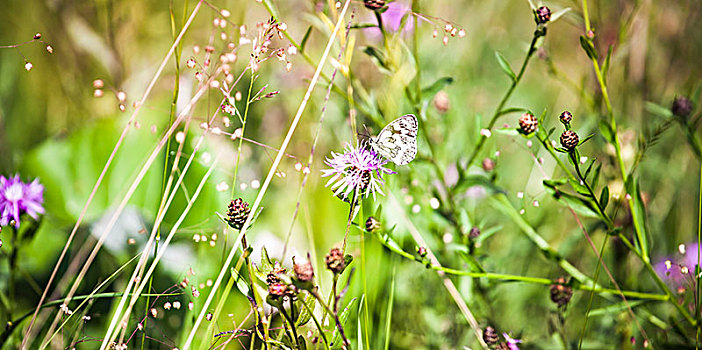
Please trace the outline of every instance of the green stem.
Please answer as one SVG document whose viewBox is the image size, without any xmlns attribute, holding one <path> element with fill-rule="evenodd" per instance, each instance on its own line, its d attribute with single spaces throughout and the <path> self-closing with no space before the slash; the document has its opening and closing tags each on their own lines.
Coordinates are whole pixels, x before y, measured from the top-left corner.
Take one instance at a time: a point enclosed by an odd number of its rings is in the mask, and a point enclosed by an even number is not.
<svg viewBox="0 0 702 350">
<path fill-rule="evenodd" d="M 528 63 L 534 52 L 536 51 L 535 46 L 538 39 L 541 35 L 536 31 L 533 36 L 532 40 L 519 72 L 515 79 L 513 79 L 512 83 L 495 110 L 493 115 L 487 127 L 490 131 L 501 115 L 501 111 L 514 91 L 516 87 L 522 78 Z M 479 142 L 469 158 L 469 160 L 466 164 L 465 168 L 468 169 L 475 160 L 482 149 L 487 139 L 487 136 L 481 136 Z"/>
</svg>

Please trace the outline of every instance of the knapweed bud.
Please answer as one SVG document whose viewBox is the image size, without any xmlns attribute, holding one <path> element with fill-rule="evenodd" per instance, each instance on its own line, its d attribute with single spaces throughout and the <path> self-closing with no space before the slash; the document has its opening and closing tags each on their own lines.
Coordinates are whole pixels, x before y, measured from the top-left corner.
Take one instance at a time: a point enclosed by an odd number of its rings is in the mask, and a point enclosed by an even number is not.
<svg viewBox="0 0 702 350">
<path fill-rule="evenodd" d="M 536 23 L 539 24 L 543 24 L 551 20 L 551 11 L 548 7 L 544 6 L 540 6 L 536 11 Z"/>
<path fill-rule="evenodd" d="M 380 228 L 381 227 L 379 219 L 378 221 L 374 216 L 369 216 L 366 221 L 365 224 L 365 228 L 367 232 L 372 232 Z"/>
<path fill-rule="evenodd" d="M 538 126 L 538 122 L 537 118 L 533 115 L 529 113 L 525 113 L 519 118 L 519 123 L 521 130 L 524 134 L 528 135 L 532 133 L 536 130 Z"/>
<path fill-rule="evenodd" d="M 568 111 L 563 111 L 560 116 L 559 118 L 561 122 L 565 125 L 567 125 L 571 122 L 573 117 L 571 113 Z"/>
<path fill-rule="evenodd" d="M 228 207 L 227 220 L 228 224 L 233 228 L 239 230 L 242 228 L 247 219 L 250 212 L 249 204 L 241 198 L 238 198 L 232 201 L 231 201 Z"/>
<path fill-rule="evenodd" d="M 478 238 L 481 233 L 480 229 L 479 228 L 474 226 L 474 227 L 471 228 L 469 232 L 469 237 L 473 239 Z"/>
<path fill-rule="evenodd" d="M 277 297 L 282 296 L 286 293 L 287 289 L 287 285 L 280 283 L 277 283 L 269 285 L 269 294 L 274 296 Z"/>
<path fill-rule="evenodd" d="M 575 149 L 579 142 L 579 138 L 578 136 L 574 131 L 570 130 L 565 130 L 562 134 L 560 138 L 560 142 L 561 144 L 566 150 L 571 151 Z"/>
<path fill-rule="evenodd" d="M 493 159 L 488 157 L 489 158 L 485 158 L 482 162 L 482 167 L 486 172 L 490 172 L 494 169 L 495 165 L 495 163 Z"/>
<path fill-rule="evenodd" d="M 378 10 L 385 6 L 386 2 L 385 0 L 363 0 L 365 7 L 371 10 Z"/>
<path fill-rule="evenodd" d="M 278 266 L 276 266 L 272 271 L 267 274 L 266 278 L 266 282 L 269 286 L 277 283 L 281 283 L 281 278 L 277 275 L 281 274 L 285 274 L 286 273 L 286 269 L 282 267 Z"/>
<path fill-rule="evenodd" d="M 314 278 L 314 271 L 312 265 L 309 261 L 305 261 L 301 263 L 294 263 L 293 268 L 295 273 L 295 277 L 300 281 L 305 282 L 311 282 Z"/>
<path fill-rule="evenodd" d="M 572 296 L 573 292 L 572 287 L 565 285 L 566 281 L 563 277 L 556 279 L 556 284 L 550 285 L 550 297 L 552 301 L 560 307 L 562 307 L 568 304 Z"/>
<path fill-rule="evenodd" d="M 684 96 L 680 96 L 675 98 L 672 105 L 671 110 L 674 115 L 683 118 L 687 118 L 693 110 L 694 106 L 691 100 Z"/>
<path fill-rule="evenodd" d="M 490 326 L 487 326 L 483 331 L 483 339 L 485 343 L 489 346 L 493 346 L 497 344 L 499 340 L 499 336 L 494 328 Z"/>
<path fill-rule="evenodd" d="M 336 274 L 341 272 L 345 267 L 345 261 L 342 250 L 338 248 L 333 248 L 327 256 L 326 254 L 325 261 L 327 268 Z"/>
</svg>

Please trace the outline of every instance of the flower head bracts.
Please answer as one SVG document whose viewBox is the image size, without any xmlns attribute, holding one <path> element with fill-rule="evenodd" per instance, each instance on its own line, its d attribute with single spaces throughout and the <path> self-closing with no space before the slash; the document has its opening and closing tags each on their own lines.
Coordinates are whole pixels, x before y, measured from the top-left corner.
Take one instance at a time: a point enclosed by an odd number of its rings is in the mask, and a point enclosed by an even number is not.
<svg viewBox="0 0 702 350">
<path fill-rule="evenodd" d="M 322 169 L 323 177 L 332 176 L 325 186 L 330 186 L 336 195 L 346 199 L 353 190 L 357 189 L 359 196 L 363 196 L 367 197 L 369 193 L 373 193 L 374 199 L 376 191 L 383 195 L 384 194 L 380 186 L 384 183 L 383 174 L 394 174 L 395 172 L 383 166 L 389 162 L 381 157 L 373 150 L 366 148 L 365 143 L 355 148 L 348 143 L 343 154 L 332 152 L 332 157 L 325 160 L 325 164 L 331 167 L 331 169 Z"/>
<path fill-rule="evenodd" d="M 43 191 L 44 187 L 36 179 L 30 183 L 23 183 L 18 174 L 10 178 L 6 178 L 0 175 L 0 226 L 6 226 L 13 221 L 16 228 L 20 226 L 20 216 L 23 212 L 29 214 L 32 218 L 36 219 L 39 214 L 44 214 L 44 208 L 42 207 L 43 199 Z"/>
</svg>

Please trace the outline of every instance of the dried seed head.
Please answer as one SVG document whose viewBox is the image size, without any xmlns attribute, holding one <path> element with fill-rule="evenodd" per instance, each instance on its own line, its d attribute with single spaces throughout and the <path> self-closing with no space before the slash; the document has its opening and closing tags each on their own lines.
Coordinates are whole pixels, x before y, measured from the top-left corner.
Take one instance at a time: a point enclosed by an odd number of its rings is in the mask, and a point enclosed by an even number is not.
<svg viewBox="0 0 702 350">
<path fill-rule="evenodd" d="M 333 248 L 327 256 L 326 254 L 325 261 L 327 268 L 336 274 L 341 272 L 345 267 L 345 261 L 342 250 L 338 248 Z"/>
<path fill-rule="evenodd" d="M 543 24 L 551 20 L 551 11 L 548 7 L 542 6 L 536 10 L 536 23 L 539 24 Z"/>
<path fill-rule="evenodd" d="M 228 207 L 227 220 L 228 224 L 234 229 L 241 230 L 249 215 L 250 211 L 249 204 L 242 199 L 238 198 L 232 201 L 231 201 Z"/>
<path fill-rule="evenodd" d="M 300 281 L 305 282 L 311 282 L 314 278 L 314 271 L 312 265 L 309 261 L 305 261 L 299 264 L 295 263 L 293 266 L 296 278 Z"/>
<path fill-rule="evenodd" d="M 560 138 L 560 142 L 563 147 L 569 151 L 572 151 L 577 146 L 579 142 L 579 138 L 578 136 L 574 131 L 570 130 L 565 130 L 562 134 Z"/>
<path fill-rule="evenodd" d="M 687 118 L 693 110 L 694 106 L 691 100 L 684 96 L 680 96 L 675 98 L 672 105 L 671 110 L 674 115 L 683 118 Z"/>
<path fill-rule="evenodd" d="M 573 117 L 571 113 L 568 111 L 563 111 L 560 116 L 559 118 L 561 122 L 565 125 L 567 125 L 571 122 Z"/>
<path fill-rule="evenodd" d="M 556 284 L 550 285 L 550 297 L 552 301 L 560 307 L 566 306 L 569 302 L 573 294 L 572 287 L 565 285 L 566 281 L 565 278 L 561 277 L 556 280 Z"/>
<path fill-rule="evenodd" d="M 483 331 L 483 341 L 490 346 L 494 346 L 498 343 L 499 339 L 499 336 L 494 328 L 490 326 L 487 326 Z"/>
<path fill-rule="evenodd" d="M 379 220 L 372 216 L 369 216 L 366 221 L 365 224 L 365 228 L 367 232 L 372 232 L 380 228 L 381 224 Z"/>
<path fill-rule="evenodd" d="M 365 7 L 371 10 L 378 10 L 385 6 L 386 2 L 385 0 L 363 0 Z"/>
<path fill-rule="evenodd" d="M 523 133 L 527 135 L 532 133 L 537 130 L 538 125 L 538 121 L 535 116 L 529 113 L 525 113 L 520 117 L 519 121 L 519 124 L 521 129 Z"/>
</svg>

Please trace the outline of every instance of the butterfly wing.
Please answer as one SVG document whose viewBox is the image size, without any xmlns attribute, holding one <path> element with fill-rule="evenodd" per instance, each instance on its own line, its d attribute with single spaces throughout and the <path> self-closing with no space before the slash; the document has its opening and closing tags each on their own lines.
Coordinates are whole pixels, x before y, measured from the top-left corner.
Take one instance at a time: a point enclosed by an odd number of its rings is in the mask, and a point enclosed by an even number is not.
<svg viewBox="0 0 702 350">
<path fill-rule="evenodd" d="M 409 163 L 415 158 L 417 151 L 416 141 L 418 126 L 417 118 L 412 114 L 408 114 L 394 120 L 384 127 L 377 136 L 370 139 L 370 144 L 373 149 L 381 155 L 397 165 L 404 165 Z"/>
</svg>

